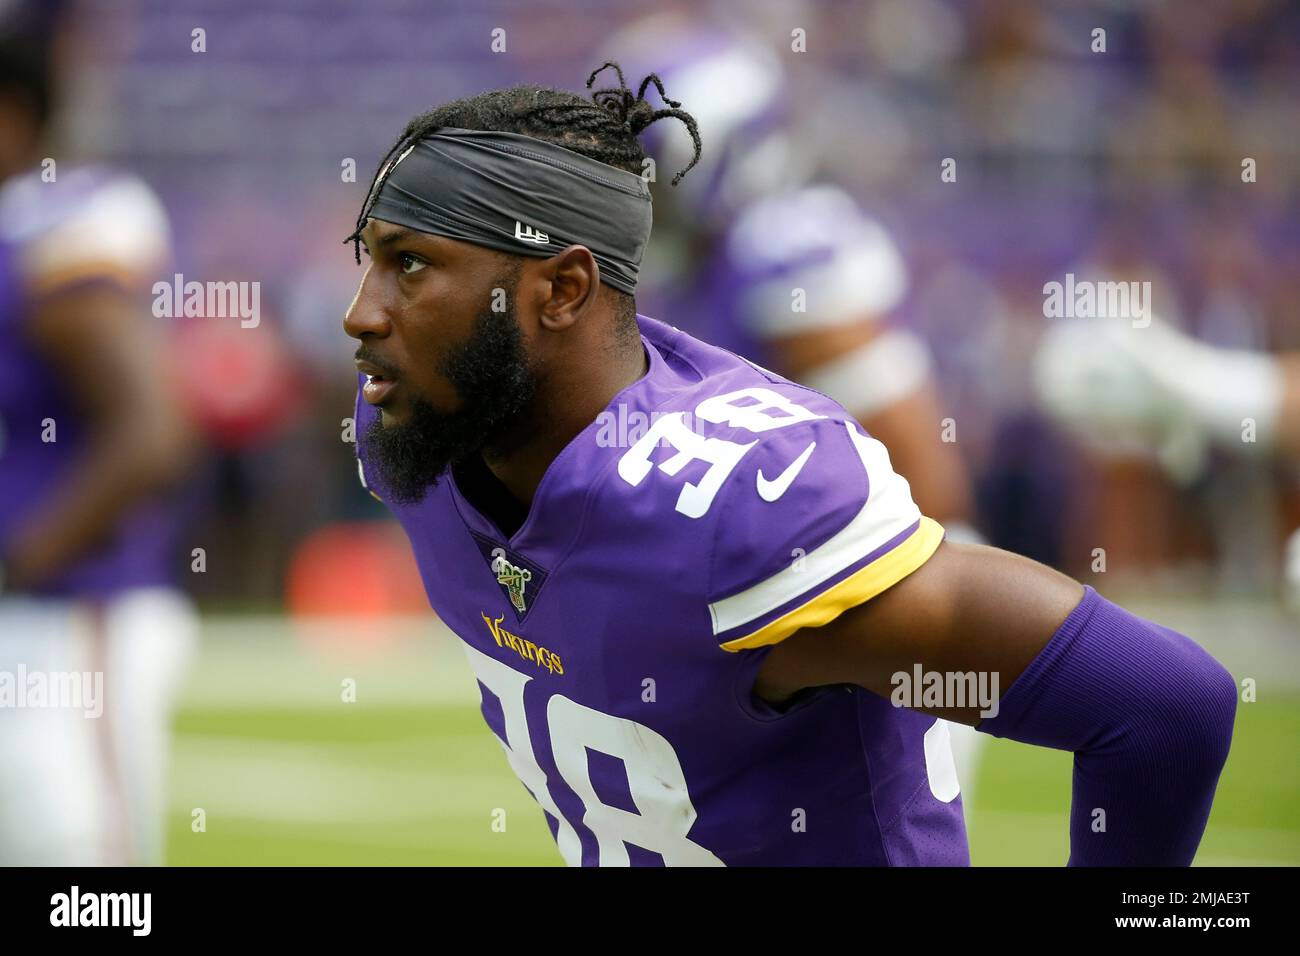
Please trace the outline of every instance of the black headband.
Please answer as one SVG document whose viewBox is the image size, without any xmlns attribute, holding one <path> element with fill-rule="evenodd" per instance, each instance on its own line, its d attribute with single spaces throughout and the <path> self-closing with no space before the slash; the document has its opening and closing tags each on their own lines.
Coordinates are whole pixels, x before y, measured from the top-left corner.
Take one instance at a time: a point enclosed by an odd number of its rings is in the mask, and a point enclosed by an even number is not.
<svg viewBox="0 0 1300 956">
<path fill-rule="evenodd" d="M 563 147 L 523 135 L 504 132 L 440 128 L 397 155 L 369 212 L 369 217 L 514 254 L 547 258 L 576 243 L 588 247 L 599 265 L 601 281 L 625 293 L 633 294 L 652 223 L 651 195 L 645 179 L 634 173 L 605 164 Z"/>
</svg>

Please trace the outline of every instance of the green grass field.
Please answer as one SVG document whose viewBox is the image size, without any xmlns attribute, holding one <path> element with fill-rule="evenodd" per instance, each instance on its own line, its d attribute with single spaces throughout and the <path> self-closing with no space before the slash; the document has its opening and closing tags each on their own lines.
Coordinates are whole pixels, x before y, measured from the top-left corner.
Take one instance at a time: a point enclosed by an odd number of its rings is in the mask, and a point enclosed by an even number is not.
<svg viewBox="0 0 1300 956">
<path fill-rule="evenodd" d="M 184 865 L 561 865 L 541 812 L 508 767 L 502 750 L 477 713 L 477 690 L 461 655 L 442 635 L 404 641 L 397 649 L 368 659 L 308 653 L 286 636 L 282 622 L 208 621 L 207 636 L 176 723 L 170 798 L 168 864 Z M 1296 751 L 1300 733 L 1300 691 L 1293 687 L 1239 707 L 1234 744 L 1197 862 L 1206 865 L 1300 864 L 1300 779 Z M 968 810 L 972 860 L 977 865 L 1060 865 L 1068 855 L 1067 815 L 1072 756 L 990 738 Z M 355 681 L 356 702 L 341 701 L 343 681 Z M 204 810 L 204 832 L 192 828 L 195 807 Z M 504 810 L 505 829 L 492 827 L 496 810 Z"/>
</svg>

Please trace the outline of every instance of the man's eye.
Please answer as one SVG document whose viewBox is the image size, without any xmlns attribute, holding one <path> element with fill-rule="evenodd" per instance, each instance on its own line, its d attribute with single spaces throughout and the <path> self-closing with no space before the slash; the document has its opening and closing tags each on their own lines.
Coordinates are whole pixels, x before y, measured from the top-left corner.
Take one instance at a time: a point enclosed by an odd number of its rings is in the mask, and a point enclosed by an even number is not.
<svg viewBox="0 0 1300 956">
<path fill-rule="evenodd" d="M 408 275 L 415 273 L 426 267 L 427 263 L 408 253 L 399 253 L 397 257 L 399 264 L 399 268 L 402 273 Z"/>
</svg>

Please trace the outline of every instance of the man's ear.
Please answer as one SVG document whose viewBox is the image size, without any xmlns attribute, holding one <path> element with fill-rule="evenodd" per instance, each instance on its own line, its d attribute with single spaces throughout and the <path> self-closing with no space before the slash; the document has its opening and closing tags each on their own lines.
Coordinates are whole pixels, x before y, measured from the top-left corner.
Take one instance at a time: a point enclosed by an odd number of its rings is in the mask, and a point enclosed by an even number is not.
<svg viewBox="0 0 1300 956">
<path fill-rule="evenodd" d="M 600 281 L 599 267 L 588 247 L 580 245 L 571 245 L 545 262 L 546 274 L 550 284 L 550 295 L 541 305 L 540 322 L 544 328 L 554 331 L 565 329 L 578 320 L 586 310 L 595 305 L 599 293 Z"/>
</svg>

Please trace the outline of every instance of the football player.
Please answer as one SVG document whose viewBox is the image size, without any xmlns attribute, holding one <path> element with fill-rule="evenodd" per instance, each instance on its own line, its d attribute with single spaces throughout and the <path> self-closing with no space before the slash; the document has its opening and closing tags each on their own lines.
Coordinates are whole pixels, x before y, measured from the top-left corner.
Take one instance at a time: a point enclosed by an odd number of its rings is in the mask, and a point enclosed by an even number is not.
<svg viewBox="0 0 1300 956">
<path fill-rule="evenodd" d="M 700 143 L 695 121 L 674 100 L 658 110 L 644 100 L 656 77 L 583 96 L 528 85 L 447 103 L 411 121 L 381 163 L 351 237 L 370 257 L 343 326 L 359 342 L 358 450 L 363 482 L 390 507 L 409 535 L 432 607 L 461 640 L 482 690 L 482 711 L 514 770 L 542 807 L 563 859 L 572 864 L 965 864 L 970 860 L 944 717 L 987 733 L 1075 752 L 1071 864 L 1188 864 L 1194 858 L 1230 742 L 1237 697 L 1233 677 L 1189 638 L 1133 615 L 1057 572 L 997 549 L 945 540 L 941 525 L 921 512 L 885 450 L 834 400 L 638 312 L 634 296 L 652 219 L 639 134 L 654 121 L 676 116 Z"/>
<path fill-rule="evenodd" d="M 59 151 L 44 149 L 42 134 L 52 108 L 50 65 L 42 37 L 16 31 L 0 37 L 0 702 L 0 863 L 81 865 L 161 862 L 165 752 L 172 696 L 197 628 L 191 608 L 172 582 L 170 545 L 177 511 L 163 495 L 183 474 L 192 443 L 167 388 L 159 330 L 150 327 L 148 285 L 165 270 L 169 244 L 167 219 L 156 196 L 138 179 L 103 168 L 65 164 Z"/>
</svg>

